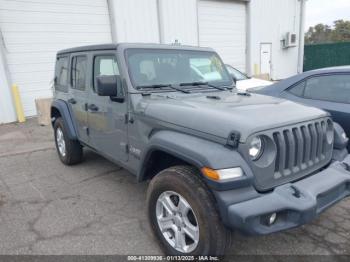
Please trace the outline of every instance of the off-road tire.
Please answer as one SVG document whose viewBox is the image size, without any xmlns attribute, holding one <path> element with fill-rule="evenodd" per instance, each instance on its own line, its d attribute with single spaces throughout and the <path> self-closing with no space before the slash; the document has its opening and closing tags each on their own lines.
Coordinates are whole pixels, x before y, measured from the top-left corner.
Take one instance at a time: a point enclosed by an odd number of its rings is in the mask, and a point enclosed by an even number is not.
<svg viewBox="0 0 350 262">
<path fill-rule="evenodd" d="M 216 255 L 220 256 L 225 254 L 225 249 L 231 245 L 231 237 L 232 233 L 222 224 L 216 205 L 214 197 L 204 182 L 200 177 L 199 171 L 195 168 L 188 166 L 174 166 L 162 171 L 151 180 L 147 193 L 147 209 L 150 225 L 160 244 L 166 255 Z M 184 197 L 190 205 L 193 210 L 198 221 L 199 229 L 199 241 L 197 246 L 191 253 L 183 253 L 178 251 L 169 244 L 163 235 L 158 225 L 156 214 L 156 204 L 159 196 L 166 191 L 172 191 L 177 193 Z"/>
<path fill-rule="evenodd" d="M 60 117 L 55 120 L 54 125 L 54 131 L 55 143 L 58 155 L 63 164 L 68 165 L 72 165 L 77 164 L 81 162 L 83 158 L 83 151 L 82 147 L 79 142 L 80 141 L 69 139 L 64 123 L 61 117 Z M 62 155 L 59 150 L 57 139 L 57 131 L 58 127 L 62 131 L 65 144 L 65 155 Z"/>
</svg>

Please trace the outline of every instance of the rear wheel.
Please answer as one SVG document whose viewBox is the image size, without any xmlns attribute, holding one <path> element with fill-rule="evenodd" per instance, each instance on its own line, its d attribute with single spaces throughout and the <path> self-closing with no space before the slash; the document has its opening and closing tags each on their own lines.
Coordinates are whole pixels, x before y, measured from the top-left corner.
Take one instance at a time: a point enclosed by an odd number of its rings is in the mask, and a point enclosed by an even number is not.
<svg viewBox="0 0 350 262">
<path fill-rule="evenodd" d="M 216 208 L 215 200 L 205 183 L 199 178 L 197 169 L 187 166 L 177 166 L 166 169 L 153 178 L 148 189 L 147 195 L 148 215 L 151 226 L 160 243 L 166 254 L 173 255 L 223 255 L 227 246 L 230 244 L 230 233 L 222 224 Z"/>
<path fill-rule="evenodd" d="M 61 161 L 66 165 L 71 165 L 79 163 L 82 161 L 83 153 L 82 147 L 79 142 L 80 141 L 69 139 L 68 134 L 65 128 L 62 118 L 57 118 L 54 124 L 54 128 L 55 142 L 58 155 Z"/>
</svg>

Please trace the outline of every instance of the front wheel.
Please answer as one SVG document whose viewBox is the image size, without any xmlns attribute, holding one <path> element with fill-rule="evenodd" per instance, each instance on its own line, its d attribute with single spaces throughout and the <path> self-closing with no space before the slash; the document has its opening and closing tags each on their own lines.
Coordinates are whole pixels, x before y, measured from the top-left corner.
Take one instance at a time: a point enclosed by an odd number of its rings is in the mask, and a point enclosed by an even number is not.
<svg viewBox="0 0 350 262">
<path fill-rule="evenodd" d="M 211 193 L 204 183 L 199 177 L 197 169 L 187 166 L 177 166 L 166 169 L 153 178 L 148 189 L 147 195 L 148 215 L 151 226 L 160 243 L 166 254 L 173 255 L 223 255 L 230 241 L 230 234 L 222 224 L 216 208 L 215 201 Z"/>
</svg>

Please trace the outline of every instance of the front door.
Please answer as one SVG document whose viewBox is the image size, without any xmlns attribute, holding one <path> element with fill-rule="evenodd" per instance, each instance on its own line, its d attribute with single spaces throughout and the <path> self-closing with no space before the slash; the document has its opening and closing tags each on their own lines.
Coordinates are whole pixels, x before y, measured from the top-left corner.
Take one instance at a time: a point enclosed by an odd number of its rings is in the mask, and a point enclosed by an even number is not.
<svg viewBox="0 0 350 262">
<path fill-rule="evenodd" d="M 88 124 L 87 120 L 86 104 L 88 95 L 86 85 L 87 87 L 87 66 L 88 62 L 87 55 L 83 54 L 73 55 L 71 59 L 70 81 L 70 85 L 67 102 L 68 102 L 73 118 L 79 140 L 86 143 L 88 142 L 87 130 Z"/>
<path fill-rule="evenodd" d="M 271 77 L 271 54 L 272 44 L 270 43 L 261 43 L 260 54 L 260 72 L 261 74 L 265 74 Z"/>
<path fill-rule="evenodd" d="M 116 56 L 112 52 L 108 53 L 96 52 L 93 57 L 93 67 L 91 70 L 93 74 L 87 108 L 88 110 L 89 137 L 91 146 L 104 154 L 113 160 L 122 161 L 127 161 L 127 125 L 125 120 L 127 112 L 127 102 L 118 102 L 112 101 L 110 97 L 99 96 L 96 92 L 96 77 L 103 75 L 119 75 L 119 70 Z"/>
</svg>

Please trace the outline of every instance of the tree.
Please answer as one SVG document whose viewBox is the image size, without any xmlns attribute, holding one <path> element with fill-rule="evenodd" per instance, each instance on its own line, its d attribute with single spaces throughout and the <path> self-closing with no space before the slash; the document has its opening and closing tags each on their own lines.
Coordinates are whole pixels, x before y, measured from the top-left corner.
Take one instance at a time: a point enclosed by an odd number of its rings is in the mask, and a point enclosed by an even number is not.
<svg viewBox="0 0 350 262">
<path fill-rule="evenodd" d="M 341 42 L 350 42 L 350 21 L 338 20 L 334 22 L 332 26 L 331 26 L 324 24 L 318 24 L 314 27 L 310 27 L 306 34 L 305 35 L 305 43 L 308 44 L 324 43 Z"/>
<path fill-rule="evenodd" d="M 332 32 L 332 38 L 333 42 L 343 42 L 350 41 L 350 21 L 338 20 L 334 22 L 334 29 Z"/>
</svg>

